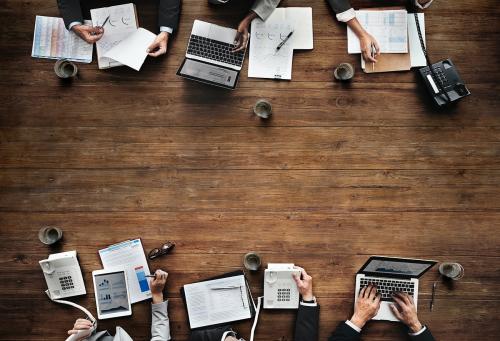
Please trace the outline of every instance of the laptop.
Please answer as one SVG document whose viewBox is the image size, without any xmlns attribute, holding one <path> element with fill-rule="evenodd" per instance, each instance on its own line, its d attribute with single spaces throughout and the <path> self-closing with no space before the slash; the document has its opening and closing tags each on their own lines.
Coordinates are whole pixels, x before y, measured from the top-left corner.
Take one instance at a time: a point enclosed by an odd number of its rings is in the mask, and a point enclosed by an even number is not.
<svg viewBox="0 0 500 341">
<path fill-rule="evenodd" d="M 220 26 L 199 20 L 195 20 L 192 29 L 184 60 L 177 72 L 177 75 L 200 82 L 229 89 L 234 90 L 238 81 L 240 72 L 244 61 L 246 49 L 235 53 L 232 52 L 237 31 L 233 29 Z"/>
<path fill-rule="evenodd" d="M 415 259 L 408 259 L 377 256 L 373 256 L 361 267 L 356 276 L 355 302 L 358 298 L 359 292 L 363 287 L 367 286 L 371 283 L 377 286 L 377 290 L 381 295 L 381 305 L 377 315 L 372 319 L 376 320 L 399 321 L 391 310 L 390 306 L 393 302 L 392 295 L 393 292 L 405 292 L 412 296 L 416 307 L 418 304 L 419 278 L 433 266 L 437 263 L 436 261 Z"/>
</svg>

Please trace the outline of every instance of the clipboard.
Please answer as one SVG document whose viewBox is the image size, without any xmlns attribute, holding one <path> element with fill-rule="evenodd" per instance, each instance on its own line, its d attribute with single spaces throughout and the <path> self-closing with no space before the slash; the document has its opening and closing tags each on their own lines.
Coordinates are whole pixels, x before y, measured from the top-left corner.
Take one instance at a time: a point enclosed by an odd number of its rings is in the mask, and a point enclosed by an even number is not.
<svg viewBox="0 0 500 341">
<path fill-rule="evenodd" d="M 378 73 L 398 71 L 409 71 L 411 68 L 411 58 L 410 53 L 408 48 L 408 53 L 389 53 L 381 54 L 377 59 L 377 64 L 376 62 L 373 70 L 372 67 L 372 63 L 368 62 L 365 62 L 365 67 L 363 71 L 368 74 L 373 73 Z M 383 7 L 363 9 L 363 10 L 370 11 L 397 10 L 406 9 L 405 7 L 398 7 Z M 363 62 L 363 58 L 361 54 L 361 59 Z"/>
<path fill-rule="evenodd" d="M 231 277 L 239 276 L 243 276 L 248 294 L 249 300 L 249 305 L 251 316 L 253 317 L 255 316 L 256 308 L 255 302 L 252 295 L 247 279 L 243 270 L 238 270 L 230 272 L 220 275 L 204 279 L 195 283 L 214 280 Z M 187 313 L 188 318 L 188 325 L 190 330 L 198 330 L 211 329 L 223 326 L 227 326 L 230 322 L 222 323 L 218 324 L 196 328 L 191 328 L 189 313 Z M 180 293 L 183 301 L 186 312 L 188 312 L 188 310 L 184 286 L 180 287 Z M 237 321 L 230 321 L 235 322 Z"/>
</svg>

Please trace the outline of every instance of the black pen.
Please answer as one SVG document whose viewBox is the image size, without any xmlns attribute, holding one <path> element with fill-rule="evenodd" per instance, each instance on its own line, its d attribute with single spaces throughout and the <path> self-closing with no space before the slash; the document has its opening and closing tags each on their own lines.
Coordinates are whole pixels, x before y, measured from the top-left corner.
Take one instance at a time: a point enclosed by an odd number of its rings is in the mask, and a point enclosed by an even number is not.
<svg viewBox="0 0 500 341">
<path fill-rule="evenodd" d="M 145 275 L 145 277 L 156 278 L 156 275 L 154 274 L 150 274 L 152 275 Z"/>
<path fill-rule="evenodd" d="M 279 51 L 283 45 L 287 42 L 292 35 L 293 35 L 294 31 L 292 30 L 282 42 L 277 46 L 276 51 Z"/>
<path fill-rule="evenodd" d="M 104 27 L 104 26 L 108 21 L 110 19 L 110 15 L 108 15 L 108 16 L 100 27 Z"/>
</svg>

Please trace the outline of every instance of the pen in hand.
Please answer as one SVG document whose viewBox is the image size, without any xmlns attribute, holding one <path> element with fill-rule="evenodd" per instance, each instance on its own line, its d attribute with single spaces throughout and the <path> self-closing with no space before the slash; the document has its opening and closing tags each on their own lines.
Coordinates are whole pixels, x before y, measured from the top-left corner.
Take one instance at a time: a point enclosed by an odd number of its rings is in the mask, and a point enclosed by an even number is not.
<svg viewBox="0 0 500 341">
<path fill-rule="evenodd" d="M 371 47 L 371 57 L 374 58 L 375 58 L 376 52 L 376 48 L 374 44 L 372 42 Z M 372 61 L 372 72 L 376 71 L 375 70 L 375 62 Z"/>
<path fill-rule="evenodd" d="M 293 35 L 294 31 L 292 30 L 282 42 L 277 46 L 276 51 L 279 51 L 285 43 L 289 40 L 292 35 Z"/>
</svg>

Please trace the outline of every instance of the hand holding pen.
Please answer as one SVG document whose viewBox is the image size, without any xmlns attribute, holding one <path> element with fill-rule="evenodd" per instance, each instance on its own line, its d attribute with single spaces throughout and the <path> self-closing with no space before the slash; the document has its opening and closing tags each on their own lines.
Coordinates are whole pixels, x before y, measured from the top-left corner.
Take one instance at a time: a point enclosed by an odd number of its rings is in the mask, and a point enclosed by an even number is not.
<svg viewBox="0 0 500 341">
<path fill-rule="evenodd" d="M 156 270 L 155 274 L 147 275 L 145 276 L 153 279 L 150 282 L 150 286 L 151 290 L 153 303 L 155 304 L 163 302 L 163 291 L 165 287 L 167 281 L 168 275 L 168 273 L 162 270 Z"/>
</svg>

